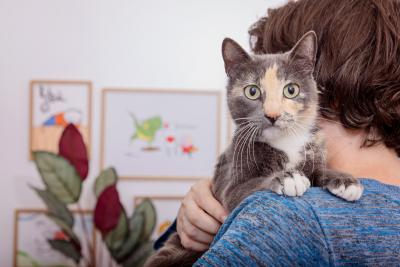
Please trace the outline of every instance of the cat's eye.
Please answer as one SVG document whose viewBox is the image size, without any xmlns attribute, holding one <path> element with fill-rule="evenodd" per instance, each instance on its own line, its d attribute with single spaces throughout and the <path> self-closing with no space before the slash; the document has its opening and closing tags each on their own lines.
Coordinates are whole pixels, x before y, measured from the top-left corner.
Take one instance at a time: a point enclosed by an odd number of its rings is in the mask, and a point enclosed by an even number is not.
<svg viewBox="0 0 400 267">
<path fill-rule="evenodd" d="M 261 95 L 261 91 L 258 86 L 254 85 L 249 85 L 244 88 L 244 94 L 248 99 L 252 100 L 256 100 L 256 99 L 260 98 Z"/>
<path fill-rule="evenodd" d="M 283 94 L 286 98 L 290 99 L 294 98 L 298 96 L 300 92 L 300 88 L 297 84 L 293 83 L 290 83 L 286 85 L 283 90 Z"/>
</svg>

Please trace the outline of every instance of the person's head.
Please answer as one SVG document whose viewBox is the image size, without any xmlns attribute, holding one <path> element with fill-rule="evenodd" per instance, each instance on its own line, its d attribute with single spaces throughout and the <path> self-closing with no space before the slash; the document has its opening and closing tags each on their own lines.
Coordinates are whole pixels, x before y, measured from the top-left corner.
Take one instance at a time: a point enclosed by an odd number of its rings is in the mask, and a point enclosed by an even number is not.
<svg viewBox="0 0 400 267">
<path fill-rule="evenodd" d="M 318 39 L 318 50 L 314 75 L 321 93 L 320 98 L 320 112 L 323 118 L 336 120 L 346 128 L 362 130 L 365 134 L 364 145 L 373 145 L 382 142 L 388 147 L 396 150 L 400 155 L 400 1 L 390 0 L 300 0 L 295 2 L 290 2 L 282 7 L 269 10 L 267 16 L 256 22 L 249 30 L 251 48 L 256 54 L 273 53 L 288 51 L 303 34 L 311 30 L 316 32 Z"/>
</svg>

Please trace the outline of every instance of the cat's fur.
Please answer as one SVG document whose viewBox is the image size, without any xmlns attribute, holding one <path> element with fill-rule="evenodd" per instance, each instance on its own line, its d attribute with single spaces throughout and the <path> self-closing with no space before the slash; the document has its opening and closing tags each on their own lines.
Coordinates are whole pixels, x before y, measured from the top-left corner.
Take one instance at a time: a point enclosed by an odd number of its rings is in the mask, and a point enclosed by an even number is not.
<svg viewBox="0 0 400 267">
<path fill-rule="evenodd" d="M 318 131 L 316 125 L 318 105 L 318 89 L 312 76 L 314 67 L 317 48 L 316 36 L 314 32 L 309 32 L 303 36 L 290 52 L 280 54 L 258 55 L 249 56 L 234 40 L 224 39 L 222 50 L 226 72 L 229 78 L 227 88 L 227 96 L 229 109 L 237 128 L 231 144 L 220 157 L 215 170 L 212 190 L 215 196 L 228 211 L 232 211 L 244 198 L 256 191 L 268 189 L 280 194 L 291 196 L 301 196 L 312 185 L 319 186 L 327 189 L 332 193 L 351 202 L 361 197 L 363 189 L 358 180 L 347 174 L 334 171 L 326 168 L 324 152 L 318 139 Z M 157 253 L 149 259 L 146 266 L 191 266 L 203 253 L 183 249 L 178 235 L 175 232 Z M 301 90 L 297 97 L 291 99 L 283 97 L 283 88 L 289 83 L 296 83 Z M 244 95 L 244 88 L 249 85 L 255 85 L 261 90 L 261 98 L 252 101 Z"/>
</svg>

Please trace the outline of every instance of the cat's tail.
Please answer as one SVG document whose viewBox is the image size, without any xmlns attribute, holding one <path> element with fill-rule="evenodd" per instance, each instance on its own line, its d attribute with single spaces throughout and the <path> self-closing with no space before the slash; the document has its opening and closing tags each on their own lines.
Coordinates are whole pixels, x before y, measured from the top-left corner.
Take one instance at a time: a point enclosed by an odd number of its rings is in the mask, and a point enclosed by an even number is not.
<svg viewBox="0 0 400 267">
<path fill-rule="evenodd" d="M 175 267 L 179 266 L 186 267 L 192 266 L 203 253 L 204 252 L 197 252 L 185 249 L 186 248 L 182 247 L 180 239 L 177 233 L 174 233 L 168 240 L 165 245 L 146 261 L 144 267 Z"/>
</svg>

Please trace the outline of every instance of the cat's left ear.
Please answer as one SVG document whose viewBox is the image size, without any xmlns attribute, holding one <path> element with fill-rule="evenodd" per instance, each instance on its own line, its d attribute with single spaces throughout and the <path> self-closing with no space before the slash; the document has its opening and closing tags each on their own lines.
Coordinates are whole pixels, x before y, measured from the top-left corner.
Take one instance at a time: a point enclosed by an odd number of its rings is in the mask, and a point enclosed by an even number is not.
<svg viewBox="0 0 400 267">
<path fill-rule="evenodd" d="M 223 41 L 222 46 L 222 52 L 223 58 L 225 65 L 225 70 L 227 74 L 229 77 L 233 77 L 237 66 L 241 64 L 251 60 L 250 56 L 246 53 L 246 52 L 238 43 L 233 40 L 229 38 L 225 38 Z"/>
<path fill-rule="evenodd" d="M 305 34 L 299 40 L 289 53 L 289 64 L 291 65 L 295 64 L 296 68 L 308 74 L 313 72 L 316 60 L 317 48 L 317 37 L 315 31 L 310 31 Z"/>
</svg>

